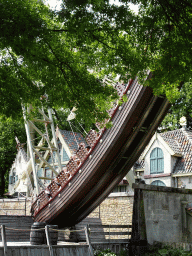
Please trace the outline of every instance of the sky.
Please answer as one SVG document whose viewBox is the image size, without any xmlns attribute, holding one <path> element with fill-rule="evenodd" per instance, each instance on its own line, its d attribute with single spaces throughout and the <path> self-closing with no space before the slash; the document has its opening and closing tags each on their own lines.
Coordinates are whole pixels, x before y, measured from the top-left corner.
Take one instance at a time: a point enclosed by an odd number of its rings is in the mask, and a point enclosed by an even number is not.
<svg viewBox="0 0 192 256">
<path fill-rule="evenodd" d="M 49 4 L 51 8 L 58 10 L 60 9 L 60 6 L 61 0 L 43 0 L 46 1 L 44 2 Z M 138 6 L 136 5 L 130 4 L 130 8 L 135 12 L 137 13 L 138 11 Z M 117 0 L 110 0 L 111 5 L 112 4 L 115 3 L 116 5 L 120 5 L 119 1 Z"/>
</svg>

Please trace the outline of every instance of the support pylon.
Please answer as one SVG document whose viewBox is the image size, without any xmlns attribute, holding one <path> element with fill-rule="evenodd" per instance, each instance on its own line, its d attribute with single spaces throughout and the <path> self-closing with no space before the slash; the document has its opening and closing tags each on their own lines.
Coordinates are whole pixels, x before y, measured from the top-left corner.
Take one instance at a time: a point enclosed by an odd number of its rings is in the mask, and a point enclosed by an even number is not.
<svg viewBox="0 0 192 256">
<path fill-rule="evenodd" d="M 34 194 L 37 195 L 40 193 L 40 182 L 37 174 L 39 169 L 44 165 L 44 166 L 50 168 L 57 176 L 61 169 L 62 169 L 61 162 L 59 154 L 59 150 L 57 141 L 55 133 L 55 129 L 52 116 L 52 111 L 49 107 L 48 111 L 47 109 L 48 117 L 45 113 L 44 109 L 38 109 L 38 112 L 42 115 L 42 119 L 34 118 L 31 121 L 27 115 L 25 107 L 23 105 L 23 114 L 25 123 L 25 127 L 27 136 L 27 141 L 30 158 L 33 176 L 34 184 Z M 34 137 L 30 137 L 32 132 L 34 135 L 34 131 L 36 131 L 40 137 L 39 142 L 34 143 Z M 48 151 L 51 154 L 52 158 L 52 164 L 48 163 L 48 162 L 45 158 L 46 154 L 44 153 Z M 42 123 L 44 123 L 45 129 L 43 133 L 35 124 L 35 122 Z M 53 156 L 53 152 L 55 152 L 57 160 L 57 167 L 59 170 L 59 172 L 56 169 L 56 168 Z M 37 163 L 37 159 L 41 160 L 41 164 Z M 33 109 L 29 108 L 27 108 L 31 111 Z M 52 135 L 50 139 L 50 134 Z M 50 125 L 50 128 L 47 127 Z M 51 132 L 48 131 L 51 130 Z M 46 142 L 46 147 L 45 145 Z"/>
</svg>

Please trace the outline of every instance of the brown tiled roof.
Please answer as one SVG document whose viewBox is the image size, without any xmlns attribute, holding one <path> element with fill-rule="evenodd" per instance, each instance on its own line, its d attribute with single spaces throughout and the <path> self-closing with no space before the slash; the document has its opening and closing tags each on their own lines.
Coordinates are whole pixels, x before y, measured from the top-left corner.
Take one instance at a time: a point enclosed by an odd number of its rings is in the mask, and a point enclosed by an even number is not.
<svg viewBox="0 0 192 256">
<path fill-rule="evenodd" d="M 60 130 L 61 134 L 69 148 L 72 154 L 73 153 L 78 149 L 78 146 L 81 143 L 85 143 L 86 145 L 86 142 L 83 136 L 79 133 L 75 132 L 73 133 L 72 131 Z M 78 145 L 77 144 L 78 142 Z"/>
<path fill-rule="evenodd" d="M 170 131 L 159 135 L 168 143 L 168 144 L 172 149 L 175 153 L 179 153 L 183 156 L 177 159 L 179 160 L 177 161 L 173 171 L 175 174 L 178 173 L 192 173 L 192 132 L 182 129 L 177 129 L 179 130 Z"/>
</svg>

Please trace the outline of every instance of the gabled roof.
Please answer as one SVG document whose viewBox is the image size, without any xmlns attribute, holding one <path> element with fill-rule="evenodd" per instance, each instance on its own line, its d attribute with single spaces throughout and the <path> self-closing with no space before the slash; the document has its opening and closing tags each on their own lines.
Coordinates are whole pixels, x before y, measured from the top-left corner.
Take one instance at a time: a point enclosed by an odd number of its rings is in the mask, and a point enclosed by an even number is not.
<svg viewBox="0 0 192 256">
<path fill-rule="evenodd" d="M 141 159 L 144 159 L 146 155 L 155 141 L 158 139 L 160 142 L 172 156 L 180 157 L 182 156 L 182 152 L 181 152 L 177 141 L 173 138 L 169 138 L 169 136 L 166 136 L 166 133 L 162 134 L 155 133 L 151 140 L 145 149 L 142 154 Z"/>
<path fill-rule="evenodd" d="M 72 153 L 73 153 L 77 150 L 80 143 L 86 143 L 84 138 L 80 133 L 69 131 L 63 130 L 59 130 L 68 147 L 71 152 Z"/>
<path fill-rule="evenodd" d="M 144 164 L 142 160 L 144 159 L 147 153 L 150 149 L 156 139 L 158 139 L 168 151 L 172 156 L 178 157 L 178 158 L 175 165 L 173 169 L 173 176 L 187 175 L 191 174 L 192 176 L 192 131 L 181 128 L 181 129 L 176 130 L 158 134 L 156 133 L 151 140 L 145 149 L 140 159 L 135 163 L 134 167 L 135 169 L 139 169 L 144 168 Z"/>
<path fill-rule="evenodd" d="M 173 134 L 172 133 L 172 137 L 168 137 L 170 136 L 169 132 L 161 134 L 160 135 L 163 139 L 169 146 L 173 151 L 175 155 L 181 155 L 182 157 L 182 153 L 180 149 L 178 141 L 174 138 Z"/>
<path fill-rule="evenodd" d="M 182 157 L 178 159 L 178 160 L 174 168 L 173 172 L 175 175 L 178 174 L 187 174 L 192 173 L 192 131 L 186 130 L 182 128 L 177 130 L 171 131 L 161 134 L 160 134 L 163 139 L 168 142 L 170 146 L 174 148 L 175 146 L 175 142 L 177 143 L 178 147 L 178 148 L 182 154 Z"/>
<path fill-rule="evenodd" d="M 79 133 L 70 131 L 62 130 L 57 127 L 56 130 L 56 136 L 58 140 L 59 138 L 59 143 L 61 143 L 65 151 L 68 158 L 70 158 L 78 148 L 78 146 L 80 143 L 85 143 L 86 145 L 86 142 L 83 136 Z M 51 156 L 49 156 L 49 151 L 47 150 L 44 156 L 45 159 L 46 157 L 46 159 Z M 40 166 L 44 163 L 42 162 Z M 78 145 L 77 144 L 78 142 Z"/>
</svg>

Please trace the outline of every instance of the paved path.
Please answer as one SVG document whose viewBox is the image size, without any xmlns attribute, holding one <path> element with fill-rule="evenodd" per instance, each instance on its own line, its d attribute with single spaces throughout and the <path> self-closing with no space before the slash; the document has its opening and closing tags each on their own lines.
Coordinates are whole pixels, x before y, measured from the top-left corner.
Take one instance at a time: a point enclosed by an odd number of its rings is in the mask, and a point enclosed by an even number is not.
<svg viewBox="0 0 192 256">
<path fill-rule="evenodd" d="M 27 247 L 29 246 L 34 246 L 32 245 L 31 245 L 29 241 L 26 242 L 26 241 L 22 242 L 7 242 L 7 246 L 27 246 Z M 81 243 L 65 242 L 58 242 L 57 244 L 58 246 L 65 245 L 74 245 L 79 246 L 77 245 L 87 244 L 85 243 Z M 3 247 L 3 245 L 1 241 L 0 242 L 0 247 Z M 43 245 L 46 246 L 48 245 Z M 35 246 L 37 246 L 36 244 Z M 40 246 L 42 246 L 41 244 Z"/>
</svg>

